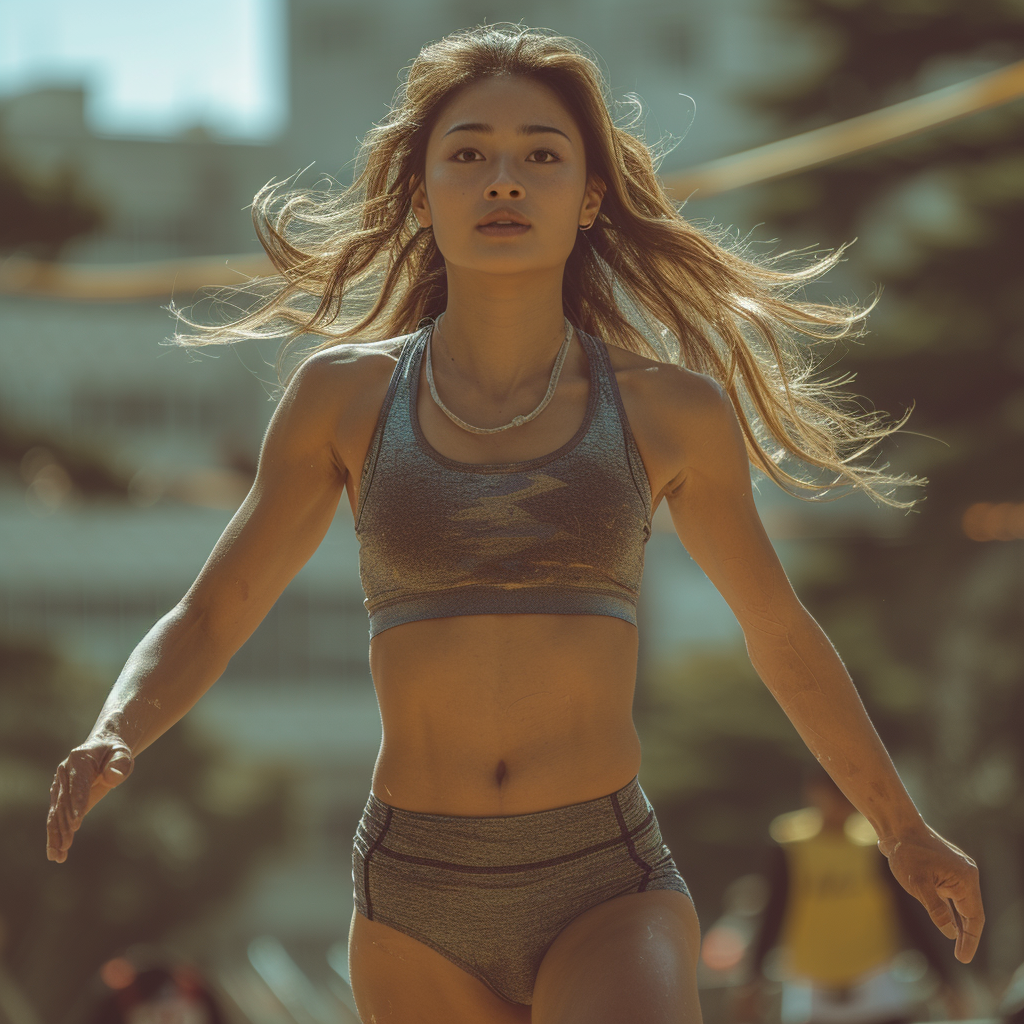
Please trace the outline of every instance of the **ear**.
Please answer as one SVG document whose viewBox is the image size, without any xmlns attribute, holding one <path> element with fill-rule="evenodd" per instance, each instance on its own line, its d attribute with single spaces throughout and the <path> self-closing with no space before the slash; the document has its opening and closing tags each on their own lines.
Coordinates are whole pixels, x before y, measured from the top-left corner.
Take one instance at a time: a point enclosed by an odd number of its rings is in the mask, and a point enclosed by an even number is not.
<svg viewBox="0 0 1024 1024">
<path fill-rule="evenodd" d="M 425 228 L 432 224 L 432 219 L 424 182 L 414 176 L 409 179 L 409 185 L 411 192 L 411 208 L 421 228 Z"/>
<path fill-rule="evenodd" d="M 588 177 L 587 185 L 580 211 L 579 220 L 582 225 L 592 224 L 598 215 L 603 198 L 607 187 L 605 183 L 599 176 L 593 174 Z"/>
</svg>

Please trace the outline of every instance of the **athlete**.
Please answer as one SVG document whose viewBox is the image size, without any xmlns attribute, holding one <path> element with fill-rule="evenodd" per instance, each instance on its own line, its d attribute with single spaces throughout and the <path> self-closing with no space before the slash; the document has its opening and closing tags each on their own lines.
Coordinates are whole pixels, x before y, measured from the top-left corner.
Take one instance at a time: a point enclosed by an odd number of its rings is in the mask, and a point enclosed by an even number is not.
<svg viewBox="0 0 1024 1024">
<path fill-rule="evenodd" d="M 575 41 L 518 25 L 465 29 L 425 48 L 410 68 L 390 114 L 364 138 L 355 183 L 340 194 L 265 189 L 254 200 L 254 223 L 280 274 L 249 286 L 260 298 L 230 325 L 192 326 L 182 345 L 288 333 L 281 357 L 312 334 L 324 337 L 296 363 L 264 438 L 256 480 L 189 592 L 135 648 L 88 737 L 57 769 L 48 824 L 48 857 L 62 863 L 89 808 L 129 775 L 135 757 L 185 714 L 218 677 L 325 535 L 344 492 L 354 515 L 370 630 L 370 660 L 384 734 L 353 852 L 354 907 L 349 948 L 352 987 L 362 1020 L 379 1024 L 586 1024 L 699 1021 L 696 973 L 700 929 L 690 896 L 638 781 L 641 747 L 631 716 L 637 657 L 636 603 L 652 512 L 664 500 L 684 545 L 734 610 L 754 665 L 820 763 L 874 827 L 896 879 L 922 902 L 964 962 L 974 955 L 983 921 L 975 862 L 928 827 L 904 789 L 835 650 L 794 594 L 751 501 L 751 465 L 809 498 L 843 483 L 884 500 L 898 479 L 855 458 L 900 426 L 844 411 L 829 385 L 811 378 L 804 337 L 831 338 L 850 332 L 866 310 L 793 301 L 794 290 L 836 264 L 841 250 L 799 271 L 776 270 L 688 223 L 660 186 L 651 149 L 613 121 L 598 66 Z"/>
</svg>

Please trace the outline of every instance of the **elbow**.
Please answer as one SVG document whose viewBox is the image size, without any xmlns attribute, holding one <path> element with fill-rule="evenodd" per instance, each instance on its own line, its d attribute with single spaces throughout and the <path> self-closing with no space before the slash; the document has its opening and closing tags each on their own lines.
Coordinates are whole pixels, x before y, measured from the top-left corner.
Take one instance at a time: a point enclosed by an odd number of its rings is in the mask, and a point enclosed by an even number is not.
<svg viewBox="0 0 1024 1024">
<path fill-rule="evenodd" d="M 244 640 L 236 640 L 237 627 L 233 629 L 231 622 L 222 609 L 218 609 L 216 602 L 199 599 L 194 596 L 186 595 L 164 618 L 169 632 L 168 641 L 186 646 L 197 654 L 206 662 L 222 663 L 224 667 Z"/>
<path fill-rule="evenodd" d="M 822 674 L 824 661 L 833 648 L 820 627 L 798 601 L 786 614 L 759 617 L 742 624 L 746 649 L 752 665 L 761 679 L 780 700 L 784 692 L 818 689 L 818 678 Z"/>
<path fill-rule="evenodd" d="M 737 615 L 744 637 L 748 652 L 781 645 L 790 646 L 796 638 L 821 629 L 796 597 L 792 595 L 791 600 L 773 601 L 770 605 L 760 608 L 742 609 Z"/>
</svg>

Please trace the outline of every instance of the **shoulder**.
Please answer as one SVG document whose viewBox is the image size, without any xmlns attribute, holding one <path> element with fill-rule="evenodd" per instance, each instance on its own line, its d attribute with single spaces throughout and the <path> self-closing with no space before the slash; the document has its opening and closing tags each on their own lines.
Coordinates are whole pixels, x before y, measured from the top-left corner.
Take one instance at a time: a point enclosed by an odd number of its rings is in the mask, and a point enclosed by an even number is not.
<svg viewBox="0 0 1024 1024">
<path fill-rule="evenodd" d="M 741 427 L 731 400 L 721 385 L 711 376 L 674 364 L 656 361 L 608 344 L 607 349 L 631 427 L 647 463 L 661 479 L 660 484 L 668 491 L 674 490 L 688 469 L 701 462 L 741 456 L 745 465 L 746 457 Z"/>
<path fill-rule="evenodd" d="M 279 435 L 288 446 L 306 450 L 328 450 L 334 462 L 348 466 L 356 464 L 360 452 L 368 446 L 393 373 L 409 335 L 386 340 L 367 342 L 352 341 L 328 346 L 307 357 L 292 374 L 273 417 L 269 433 Z"/>
<path fill-rule="evenodd" d="M 410 335 L 390 339 L 364 342 L 355 341 L 336 344 L 319 350 L 305 359 L 293 373 L 281 402 L 295 401 L 306 407 L 311 414 L 320 413 L 342 417 L 347 421 L 371 414 L 376 417 L 405 344 Z"/>
<path fill-rule="evenodd" d="M 654 360 L 608 344 L 607 349 L 621 393 L 646 403 L 652 403 L 660 415 L 673 417 L 694 418 L 721 415 L 724 408 L 731 408 L 731 402 L 720 384 L 709 375 L 696 372 L 679 365 Z"/>
<path fill-rule="evenodd" d="M 294 384 L 300 389 L 313 392 L 323 389 L 335 392 L 339 389 L 357 391 L 381 378 L 389 380 L 409 335 L 381 341 L 354 341 L 335 344 L 321 349 L 306 358 L 295 371 L 290 381 L 289 388 Z"/>
</svg>

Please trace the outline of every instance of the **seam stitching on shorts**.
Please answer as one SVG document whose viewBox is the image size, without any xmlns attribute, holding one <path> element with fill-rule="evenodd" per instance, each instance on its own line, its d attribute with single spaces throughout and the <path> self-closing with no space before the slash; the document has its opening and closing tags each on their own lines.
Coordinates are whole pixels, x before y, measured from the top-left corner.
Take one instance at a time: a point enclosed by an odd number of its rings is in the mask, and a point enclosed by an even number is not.
<svg viewBox="0 0 1024 1024">
<path fill-rule="evenodd" d="M 622 833 L 622 838 L 625 842 L 630 856 L 644 871 L 644 875 L 636 892 L 644 892 L 651 876 L 653 868 L 641 858 L 636 851 L 632 836 L 627 827 L 619 802 L 617 794 L 613 793 L 609 796 Z M 653 818 L 653 808 L 648 816 L 648 820 Z"/>
<path fill-rule="evenodd" d="M 364 895 L 368 920 L 373 920 L 372 905 L 370 890 L 370 864 L 373 853 L 379 848 L 390 826 L 392 817 L 392 811 L 389 807 L 380 834 L 369 848 L 364 859 Z"/>
</svg>

